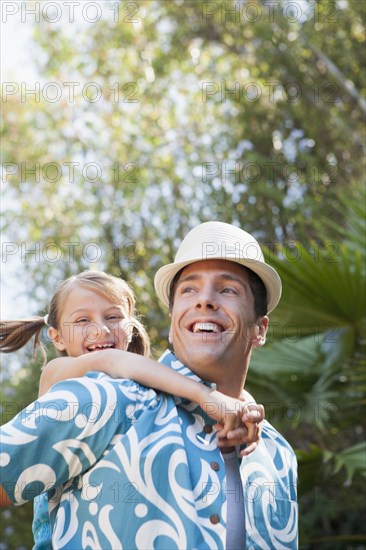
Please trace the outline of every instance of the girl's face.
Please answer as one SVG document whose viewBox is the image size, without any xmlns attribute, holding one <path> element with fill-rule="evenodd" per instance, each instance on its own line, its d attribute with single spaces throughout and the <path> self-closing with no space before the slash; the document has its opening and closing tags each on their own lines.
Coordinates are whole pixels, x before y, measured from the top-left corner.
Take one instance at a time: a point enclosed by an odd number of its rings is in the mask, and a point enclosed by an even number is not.
<svg viewBox="0 0 366 550">
<path fill-rule="evenodd" d="M 55 346 L 60 351 L 65 352 L 68 356 L 75 357 L 100 350 L 111 348 L 126 350 L 132 337 L 133 323 L 128 317 L 125 305 L 113 303 L 100 294 L 86 287 L 79 285 L 70 291 L 61 310 L 59 329 L 50 327 L 49 332 Z"/>
</svg>

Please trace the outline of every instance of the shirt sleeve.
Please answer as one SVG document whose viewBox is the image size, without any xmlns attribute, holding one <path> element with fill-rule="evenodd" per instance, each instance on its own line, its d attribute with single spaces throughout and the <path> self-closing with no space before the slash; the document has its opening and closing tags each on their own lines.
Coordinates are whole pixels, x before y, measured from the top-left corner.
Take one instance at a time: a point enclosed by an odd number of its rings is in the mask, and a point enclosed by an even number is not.
<svg viewBox="0 0 366 550">
<path fill-rule="evenodd" d="M 153 391 L 143 387 L 130 380 L 115 380 L 105 375 L 90 373 L 86 377 L 64 381 L 53 386 L 50 391 L 31 404 L 0 429 L 0 477 L 3 488 L 12 502 L 20 504 L 32 499 L 38 494 L 62 484 L 90 468 L 102 455 L 116 434 L 125 433 L 132 422 L 136 421 L 147 402 L 153 398 Z"/>
</svg>

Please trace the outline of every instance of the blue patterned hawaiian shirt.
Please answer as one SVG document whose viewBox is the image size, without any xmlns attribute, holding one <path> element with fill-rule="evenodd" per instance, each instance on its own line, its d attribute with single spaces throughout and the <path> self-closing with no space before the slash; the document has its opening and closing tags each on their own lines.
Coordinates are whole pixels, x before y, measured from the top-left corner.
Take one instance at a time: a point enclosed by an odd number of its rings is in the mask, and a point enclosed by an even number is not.
<svg viewBox="0 0 366 550">
<path fill-rule="evenodd" d="M 21 504 L 46 490 L 52 533 L 52 548 L 57 549 L 160 549 L 224 549 L 226 538 L 226 513 L 225 468 L 222 456 L 215 442 L 214 422 L 195 403 L 153 390 L 127 379 L 113 379 L 102 373 L 91 372 L 84 377 L 58 383 L 1 429 L 0 473 L 3 487 L 14 504 Z M 241 461 L 240 469 L 245 499 L 246 549 L 297 549 L 297 515 L 296 492 L 297 470 L 295 455 L 286 440 L 265 420 L 261 441 L 255 452 Z M 186 376 L 201 380 L 167 351 L 160 360 Z"/>
</svg>

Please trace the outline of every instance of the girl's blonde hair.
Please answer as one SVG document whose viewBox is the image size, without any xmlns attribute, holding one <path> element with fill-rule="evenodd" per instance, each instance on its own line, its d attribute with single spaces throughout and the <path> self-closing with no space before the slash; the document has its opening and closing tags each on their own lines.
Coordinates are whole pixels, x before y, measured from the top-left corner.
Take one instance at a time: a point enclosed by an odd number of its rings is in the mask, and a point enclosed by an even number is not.
<svg viewBox="0 0 366 550">
<path fill-rule="evenodd" d="M 72 276 L 59 284 L 49 304 L 48 317 L 35 317 L 23 320 L 0 321 L 0 351 L 8 353 L 21 349 L 34 335 L 34 356 L 39 346 L 45 358 L 44 349 L 40 340 L 41 329 L 46 325 L 59 329 L 62 306 L 71 290 L 80 285 L 96 292 L 116 304 L 124 304 L 129 320 L 129 325 L 132 325 L 132 337 L 127 350 L 140 355 L 149 356 L 150 352 L 150 345 L 148 336 L 145 329 L 137 317 L 135 305 L 135 299 L 131 288 L 123 279 L 98 271 L 86 271 L 74 276 Z"/>
</svg>

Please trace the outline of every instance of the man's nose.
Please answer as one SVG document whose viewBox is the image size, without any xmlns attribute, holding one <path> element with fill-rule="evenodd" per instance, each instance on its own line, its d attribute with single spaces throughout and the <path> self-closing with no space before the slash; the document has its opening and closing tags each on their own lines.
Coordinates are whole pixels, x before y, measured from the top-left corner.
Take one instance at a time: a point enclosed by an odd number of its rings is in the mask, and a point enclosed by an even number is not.
<svg viewBox="0 0 366 550">
<path fill-rule="evenodd" d="M 217 301 L 216 301 L 213 289 L 207 287 L 198 292 L 196 299 L 195 307 L 198 309 L 203 309 L 216 310 L 218 307 Z"/>
</svg>

